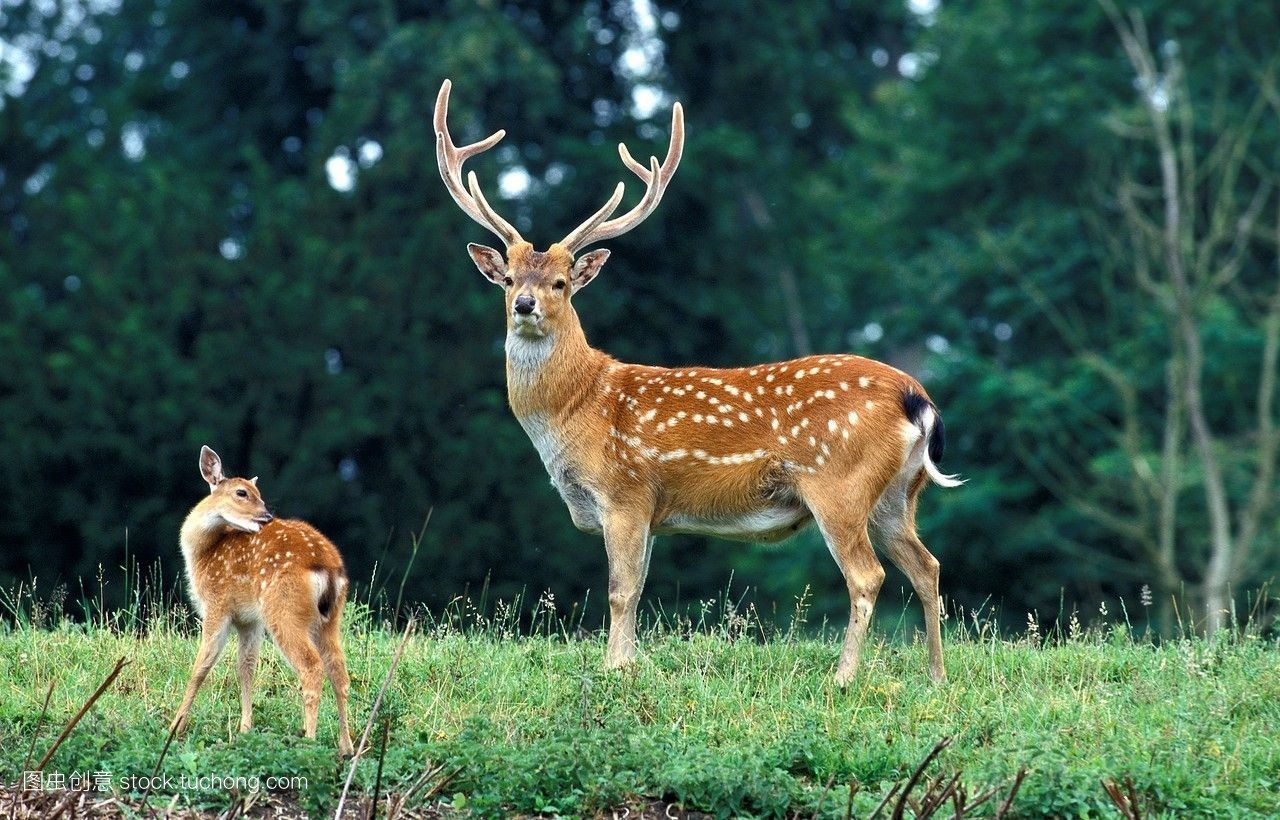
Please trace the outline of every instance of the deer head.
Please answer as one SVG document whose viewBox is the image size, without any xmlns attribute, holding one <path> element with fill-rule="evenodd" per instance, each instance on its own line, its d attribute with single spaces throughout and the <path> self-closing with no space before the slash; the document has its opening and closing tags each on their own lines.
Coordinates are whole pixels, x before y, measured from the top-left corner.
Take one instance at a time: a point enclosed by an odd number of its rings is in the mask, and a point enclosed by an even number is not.
<svg viewBox="0 0 1280 820">
<path fill-rule="evenodd" d="M 629 213 L 610 219 L 624 195 L 625 184 L 619 182 L 606 204 L 559 242 L 540 253 L 521 237 L 518 231 L 492 209 L 481 191 L 474 172 L 469 172 L 464 187 L 461 166 L 467 159 L 496 145 L 506 135 L 503 129 L 478 142 L 459 147 L 454 144 L 446 124 L 451 81 L 445 80 L 438 95 L 434 117 L 438 163 L 442 178 L 456 203 L 463 211 L 503 240 L 505 253 L 473 242 L 467 248 L 478 269 L 488 280 L 504 288 L 508 331 L 529 338 L 544 338 L 573 313 L 570 297 L 596 277 L 610 253 L 602 248 L 576 256 L 583 247 L 621 235 L 638 225 L 656 208 L 681 159 L 684 139 L 683 112 L 679 103 L 674 104 L 669 149 L 662 163 L 651 156 L 648 168 L 634 160 L 624 144 L 618 144 L 622 162 L 646 184 L 645 195 Z"/>
<path fill-rule="evenodd" d="M 257 487 L 257 478 L 229 478 L 224 475 L 221 459 L 208 445 L 202 447 L 199 462 L 201 474 L 210 487 L 210 498 L 204 501 L 201 508 L 211 522 L 216 521 L 229 528 L 254 534 L 273 519 L 264 502 Z"/>
</svg>

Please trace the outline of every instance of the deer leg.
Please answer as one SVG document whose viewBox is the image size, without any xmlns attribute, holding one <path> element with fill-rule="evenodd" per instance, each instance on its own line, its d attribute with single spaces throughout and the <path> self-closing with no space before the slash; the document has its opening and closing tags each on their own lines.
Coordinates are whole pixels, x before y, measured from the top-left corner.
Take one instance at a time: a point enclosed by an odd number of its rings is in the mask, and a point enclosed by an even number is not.
<svg viewBox="0 0 1280 820">
<path fill-rule="evenodd" d="M 315 739 L 318 720 L 318 709 L 324 675 L 321 657 L 313 639 L 312 628 L 318 616 L 312 603 L 309 611 L 270 610 L 266 613 L 268 627 L 277 646 L 300 678 L 303 701 L 303 733 L 305 737 Z"/>
<path fill-rule="evenodd" d="M 940 564 L 919 538 L 915 529 L 916 500 L 924 482 L 923 474 L 919 474 L 909 487 L 905 480 L 895 480 L 877 503 L 871 521 L 871 528 L 877 544 L 887 556 L 908 578 L 922 607 L 928 653 L 928 675 L 934 682 L 945 681 L 946 674 L 942 656 L 939 585 Z"/>
<path fill-rule="evenodd" d="M 338 734 L 338 744 L 340 756 L 349 757 L 354 753 L 348 722 L 348 697 L 350 682 L 340 638 L 340 623 L 341 601 L 335 605 L 332 616 L 320 629 L 318 644 L 320 656 L 335 694 L 339 721 Z"/>
<path fill-rule="evenodd" d="M 632 662 L 636 653 L 636 624 L 638 603 L 645 579 L 652 541 L 648 536 L 648 517 L 610 512 L 604 523 L 604 537 L 608 557 L 609 583 L 610 626 L 605 662 L 607 668 L 621 667 Z"/>
<path fill-rule="evenodd" d="M 254 678 L 260 655 L 261 644 L 264 632 L 263 625 L 259 622 L 243 625 L 237 625 L 238 636 L 237 641 L 238 652 L 237 667 L 240 686 L 241 712 L 239 732 L 248 732 L 252 727 L 252 694 Z"/>
<path fill-rule="evenodd" d="M 182 703 L 170 724 L 170 730 L 178 734 L 185 729 L 190 708 L 197 693 L 211 669 L 220 657 L 229 636 L 231 622 L 229 617 L 220 613 L 207 612 L 202 624 L 202 633 L 201 642 L 186 691 Z"/>
<path fill-rule="evenodd" d="M 850 618 L 836 673 L 836 683 L 841 686 L 847 685 L 856 674 L 862 647 L 873 612 L 876 599 L 885 575 L 884 570 L 875 554 L 867 531 L 869 503 L 861 497 L 859 487 L 866 488 L 866 482 L 850 481 L 835 483 L 830 482 L 801 489 L 802 496 L 812 512 L 830 552 L 835 559 L 845 579 L 850 598 Z"/>
</svg>

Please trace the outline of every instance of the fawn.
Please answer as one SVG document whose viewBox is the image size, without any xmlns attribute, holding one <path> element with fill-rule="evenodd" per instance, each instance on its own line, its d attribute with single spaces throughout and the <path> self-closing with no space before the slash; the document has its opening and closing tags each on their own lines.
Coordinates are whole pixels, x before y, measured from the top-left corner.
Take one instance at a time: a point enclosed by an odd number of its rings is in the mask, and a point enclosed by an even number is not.
<svg viewBox="0 0 1280 820">
<path fill-rule="evenodd" d="M 930 678 L 944 679 L 940 624 L 939 563 L 915 533 L 916 500 L 928 482 L 951 488 L 962 482 L 938 470 L 945 438 L 941 414 L 916 379 L 888 365 L 858 356 L 833 354 L 731 369 L 654 367 L 620 362 L 589 345 L 570 298 L 596 277 L 609 255 L 607 249 L 580 250 L 633 229 L 657 207 L 681 159 L 684 140 L 683 112 L 675 103 L 667 158 L 641 164 L 620 144 L 621 162 L 646 185 L 633 210 L 610 219 L 624 195 L 621 182 L 604 206 L 557 244 L 540 253 L 486 202 L 473 171 L 463 183 L 462 163 L 499 142 L 502 131 L 470 145 L 456 146 L 446 124 L 451 83 L 445 79 L 437 99 L 434 121 L 439 171 L 452 197 L 465 213 L 504 241 L 506 252 L 471 243 L 467 250 L 484 277 L 505 290 L 507 381 L 510 407 L 534 444 L 579 529 L 603 535 L 608 558 L 610 622 L 606 666 L 622 666 L 634 659 L 637 603 L 648 571 L 654 535 L 675 532 L 705 533 L 745 541 L 780 541 L 815 520 L 846 581 L 852 611 L 835 678 L 841 686 L 852 680 L 884 572 L 870 539 L 908 576 L 924 610 Z"/>
<path fill-rule="evenodd" d="M 193 508 L 182 525 L 180 539 L 192 601 L 202 619 L 202 640 L 184 698 L 170 728 L 177 733 L 183 730 L 196 693 L 223 650 L 233 625 L 238 634 L 238 670 L 241 699 L 241 733 L 252 727 L 252 685 L 265 628 L 301 680 L 304 707 L 303 730 L 306 738 L 315 738 L 323 676 L 326 672 L 335 692 L 339 719 L 338 744 L 342 756 L 353 754 L 347 715 L 349 680 L 340 639 L 340 618 L 349 586 L 342 558 L 334 544 L 305 521 L 276 519 L 268 510 L 257 488 L 257 479 L 225 478 L 220 457 L 206 445 L 200 451 L 199 469 L 211 493 Z"/>
</svg>

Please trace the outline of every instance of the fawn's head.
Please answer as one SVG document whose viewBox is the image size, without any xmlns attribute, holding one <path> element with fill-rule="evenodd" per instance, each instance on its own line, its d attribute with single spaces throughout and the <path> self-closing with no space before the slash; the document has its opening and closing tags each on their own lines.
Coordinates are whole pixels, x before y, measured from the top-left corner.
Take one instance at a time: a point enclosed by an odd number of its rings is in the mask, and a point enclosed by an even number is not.
<svg viewBox="0 0 1280 820">
<path fill-rule="evenodd" d="M 596 277 L 609 255 L 609 250 L 597 249 L 575 257 L 582 247 L 626 233 L 640 223 L 656 208 L 681 159 L 684 139 L 683 113 L 679 102 L 674 105 L 669 149 L 663 163 L 651 156 L 648 168 L 634 160 L 624 145 L 618 144 L 622 162 L 646 184 L 646 191 L 638 204 L 624 215 L 609 219 L 621 201 L 625 186 L 620 182 L 608 202 L 562 240 L 540 253 L 521 237 L 518 231 L 492 209 L 481 191 L 474 172 L 470 172 L 464 187 L 460 168 L 467 158 L 493 147 L 506 133 L 501 130 L 481 141 L 460 147 L 455 145 L 447 129 L 447 111 L 451 82 L 445 79 L 437 99 L 434 120 L 439 171 L 451 195 L 463 211 L 502 239 L 507 253 L 474 243 L 468 245 L 468 251 L 484 277 L 504 288 L 508 330 L 531 339 L 549 335 L 565 317 L 573 316 L 570 297 Z"/>
<path fill-rule="evenodd" d="M 210 527 L 217 526 L 253 533 L 258 532 L 262 526 L 273 519 L 273 515 L 268 511 L 257 487 L 257 477 L 247 479 L 224 476 L 221 460 L 217 453 L 207 446 L 202 446 L 199 462 L 201 475 L 209 485 L 211 496 L 199 504 Z"/>
</svg>

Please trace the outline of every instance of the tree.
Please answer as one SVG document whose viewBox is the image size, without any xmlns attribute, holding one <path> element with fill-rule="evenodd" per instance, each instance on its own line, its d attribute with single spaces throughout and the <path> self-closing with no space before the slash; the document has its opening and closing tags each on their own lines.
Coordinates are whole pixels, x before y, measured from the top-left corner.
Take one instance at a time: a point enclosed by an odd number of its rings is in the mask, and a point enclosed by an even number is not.
<svg viewBox="0 0 1280 820">
<path fill-rule="evenodd" d="M 1191 564 L 1199 580 L 1205 630 L 1212 634 L 1234 616 L 1232 590 L 1252 580 L 1280 551 L 1263 530 L 1265 516 L 1274 506 L 1276 462 L 1280 436 L 1274 417 L 1280 335 L 1280 267 L 1273 259 L 1280 248 L 1280 201 L 1272 195 L 1277 172 L 1274 138 L 1257 138 L 1262 117 L 1280 114 L 1280 63 L 1274 56 L 1252 57 L 1243 43 L 1234 43 L 1257 90 L 1243 106 L 1213 106 L 1208 117 L 1198 114 L 1176 38 L 1161 44 L 1162 66 L 1153 48 L 1143 14 L 1135 10 L 1124 16 L 1111 0 L 1100 0 L 1119 36 L 1134 74 L 1147 127 L 1135 135 L 1142 147 L 1155 154 L 1159 185 L 1148 185 L 1134 177 L 1145 169 L 1124 168 L 1116 195 L 1124 236 L 1114 237 L 1140 288 L 1154 299 L 1166 328 L 1168 355 L 1159 479 L 1142 475 L 1160 510 L 1154 526 L 1158 548 L 1149 555 L 1165 584 L 1184 582 L 1179 565 Z M 1256 356 L 1254 401 L 1223 384 L 1212 362 L 1212 323 L 1228 317 L 1262 344 L 1255 355 L 1227 350 L 1235 367 Z M 1206 551 L 1177 531 L 1187 435 L 1197 461 L 1194 480 L 1203 494 L 1208 523 Z M 1258 223 L 1268 206 L 1276 209 L 1276 222 L 1270 230 Z M 1200 132 L 1212 125 L 1210 149 L 1202 150 Z M 1133 453 L 1136 474 L 1141 476 L 1143 454 Z M 1114 372 L 1118 390 L 1125 391 L 1127 382 Z M 1191 560 L 1178 561 L 1178 552 L 1193 551 Z"/>
</svg>

